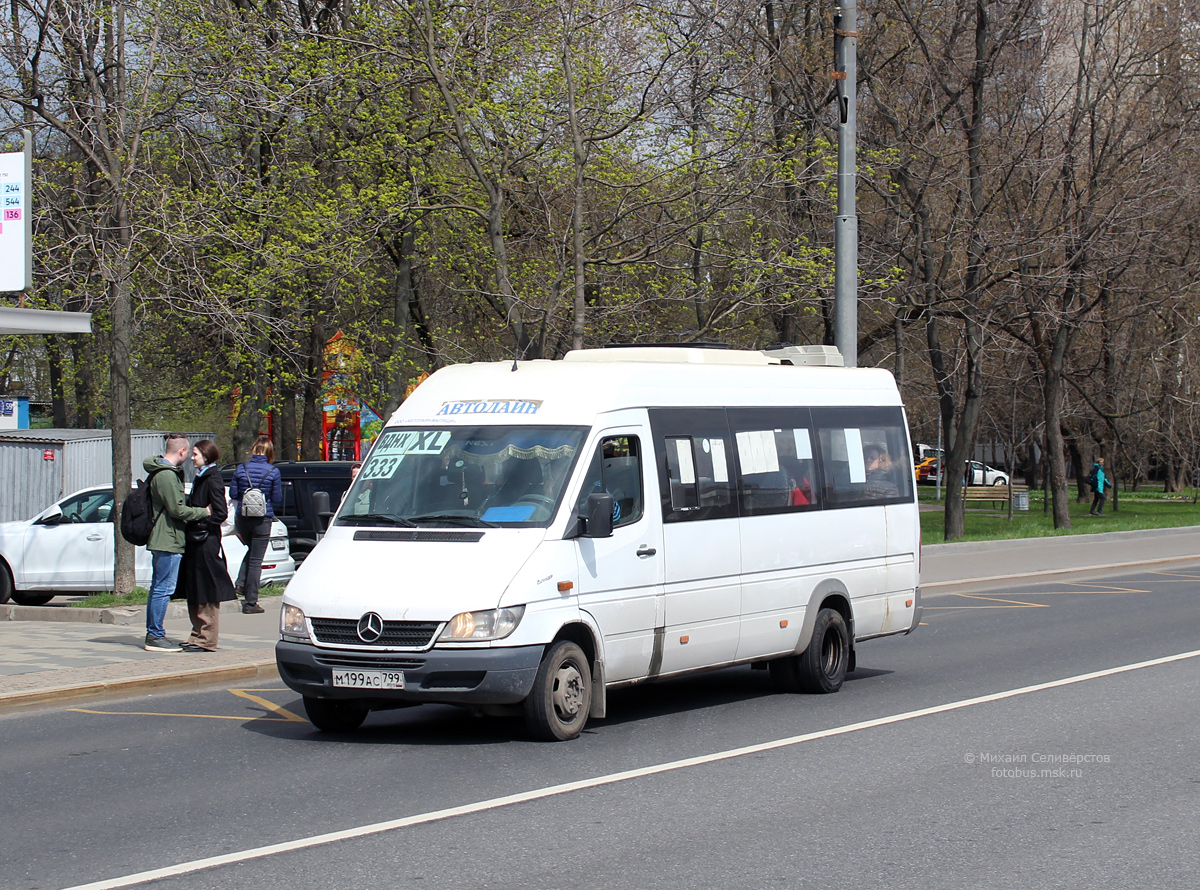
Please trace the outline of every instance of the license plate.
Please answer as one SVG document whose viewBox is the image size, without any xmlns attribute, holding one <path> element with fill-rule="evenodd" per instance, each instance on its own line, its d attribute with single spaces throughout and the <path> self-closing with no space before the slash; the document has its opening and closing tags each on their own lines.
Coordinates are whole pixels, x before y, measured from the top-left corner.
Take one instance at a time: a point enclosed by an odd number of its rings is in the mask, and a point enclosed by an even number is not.
<svg viewBox="0 0 1200 890">
<path fill-rule="evenodd" d="M 285 540 L 280 539 L 276 539 L 271 541 L 271 546 L 273 550 L 282 550 L 286 548 L 287 544 Z"/>
<path fill-rule="evenodd" d="M 333 686 L 340 687 L 376 689 L 405 689 L 404 673 L 400 671 L 364 671 L 342 670 L 333 672 Z"/>
</svg>

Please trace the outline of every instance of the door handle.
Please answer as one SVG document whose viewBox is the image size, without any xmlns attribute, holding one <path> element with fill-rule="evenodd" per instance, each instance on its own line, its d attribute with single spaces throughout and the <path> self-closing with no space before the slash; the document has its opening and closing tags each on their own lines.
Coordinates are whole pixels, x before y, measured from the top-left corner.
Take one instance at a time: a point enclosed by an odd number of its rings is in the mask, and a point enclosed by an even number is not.
<svg viewBox="0 0 1200 890">
<path fill-rule="evenodd" d="M 648 557 L 656 554 L 656 549 L 642 544 L 636 552 L 639 557 Z"/>
<path fill-rule="evenodd" d="M 87 535 L 86 539 L 93 542 L 102 540 L 102 536 L 97 534 Z"/>
</svg>

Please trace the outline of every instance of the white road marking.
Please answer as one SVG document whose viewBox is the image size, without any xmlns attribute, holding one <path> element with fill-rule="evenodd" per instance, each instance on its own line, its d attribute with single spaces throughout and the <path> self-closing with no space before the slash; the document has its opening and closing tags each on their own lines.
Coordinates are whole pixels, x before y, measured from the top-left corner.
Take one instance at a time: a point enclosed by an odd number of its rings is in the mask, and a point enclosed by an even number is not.
<svg viewBox="0 0 1200 890">
<path fill-rule="evenodd" d="M 110 890 L 299 850 L 487 811 L 573 792 L 707 764 L 924 717 L 1193 658 L 1200 657 L 1200 649 L 1178 654 L 944 704 L 777 740 L 556 785 L 468 804 L 221 855 L 115 878 L 69 887 L 64 890 Z"/>
<path fill-rule="evenodd" d="M 1076 574 L 1084 572 L 1098 572 L 1126 568 L 1130 568 L 1174 562 L 1196 561 L 1196 554 L 1176 556 L 1121 562 L 1101 565 L 1077 566 L 1066 568 L 1047 568 L 1033 571 L 983 577 L 972 577 L 931 582 L 921 584 L 922 594 L 929 589 L 1030 578 L 1039 578 L 1049 575 Z"/>
</svg>

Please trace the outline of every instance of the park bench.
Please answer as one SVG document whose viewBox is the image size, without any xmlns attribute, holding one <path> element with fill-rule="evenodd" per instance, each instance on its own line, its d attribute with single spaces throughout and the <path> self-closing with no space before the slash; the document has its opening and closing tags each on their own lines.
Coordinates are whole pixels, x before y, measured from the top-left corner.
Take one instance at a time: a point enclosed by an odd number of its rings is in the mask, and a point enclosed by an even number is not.
<svg viewBox="0 0 1200 890">
<path fill-rule="evenodd" d="M 965 487 L 964 494 L 964 504 L 975 502 L 991 502 L 997 510 L 1000 505 L 1007 506 L 1010 496 L 1010 489 L 1008 485 L 1002 485 L 984 486 L 974 485 Z M 1012 492 L 1027 492 L 1027 486 L 1020 485 L 1012 485 Z"/>
</svg>

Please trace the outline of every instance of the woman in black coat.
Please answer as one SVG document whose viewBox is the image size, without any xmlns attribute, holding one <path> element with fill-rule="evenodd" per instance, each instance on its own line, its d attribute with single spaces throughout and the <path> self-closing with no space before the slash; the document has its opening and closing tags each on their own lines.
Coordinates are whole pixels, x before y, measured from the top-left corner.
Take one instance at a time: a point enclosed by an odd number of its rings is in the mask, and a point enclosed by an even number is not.
<svg viewBox="0 0 1200 890">
<path fill-rule="evenodd" d="M 219 452 L 213 441 L 205 439 L 196 443 L 192 451 L 192 461 L 198 471 L 186 503 L 193 506 L 208 506 L 212 509 L 209 518 L 188 524 L 186 546 L 179 572 L 177 592 L 186 597 L 193 630 L 190 638 L 182 647 L 187 652 L 213 651 L 217 649 L 220 603 L 236 599 L 221 543 L 221 526 L 227 516 L 228 510 L 222 476 L 217 466 Z"/>
</svg>

